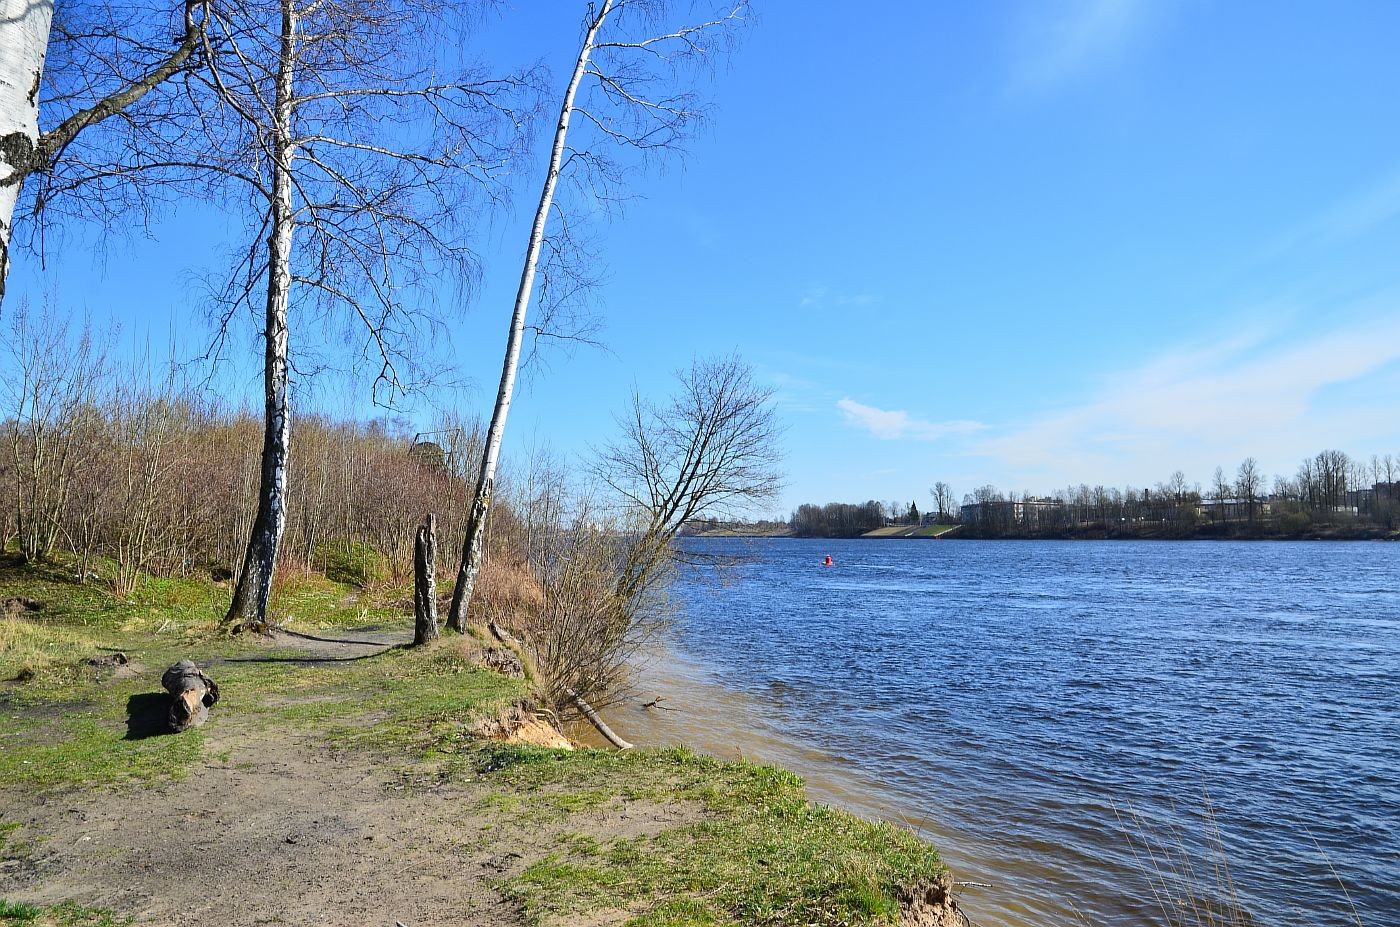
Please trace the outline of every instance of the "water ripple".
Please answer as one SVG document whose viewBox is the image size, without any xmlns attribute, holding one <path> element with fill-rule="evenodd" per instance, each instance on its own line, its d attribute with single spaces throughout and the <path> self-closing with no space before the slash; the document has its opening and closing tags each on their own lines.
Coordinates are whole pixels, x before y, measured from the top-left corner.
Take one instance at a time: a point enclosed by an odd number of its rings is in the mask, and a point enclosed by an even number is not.
<svg viewBox="0 0 1400 927">
<path fill-rule="evenodd" d="M 811 776 L 817 789 L 861 810 L 923 823 L 964 877 L 998 885 L 968 900 L 983 927 L 1089 923 L 1114 927 L 1164 922 L 1130 840 L 1163 840 L 1203 875 L 1192 891 L 1202 905 L 1243 907 L 1260 924 L 1355 925 L 1336 885 L 1340 877 L 1366 927 L 1400 926 L 1400 545 L 957 542 L 778 542 L 692 541 L 749 558 L 721 585 L 689 573 L 677 591 L 687 610 L 675 646 L 703 677 L 747 698 L 773 717 L 763 728 L 777 757 Z M 1217 827 L 1229 857 L 1234 898 L 1210 876 Z M 837 560 L 834 570 L 818 566 L 827 552 Z"/>
</svg>

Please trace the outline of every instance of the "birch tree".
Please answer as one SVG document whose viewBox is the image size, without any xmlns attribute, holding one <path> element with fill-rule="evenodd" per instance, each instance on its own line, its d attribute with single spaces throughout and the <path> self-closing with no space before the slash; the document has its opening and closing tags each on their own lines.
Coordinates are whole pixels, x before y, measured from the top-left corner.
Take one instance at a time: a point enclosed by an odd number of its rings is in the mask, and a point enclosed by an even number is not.
<svg viewBox="0 0 1400 927">
<path fill-rule="evenodd" d="M 80 10 L 54 24 L 54 0 L 0 0 L 0 305 L 5 295 L 16 214 L 27 179 L 51 174 L 83 132 L 120 114 L 129 114 L 156 89 L 189 67 L 200 43 L 207 0 L 186 0 L 160 16 L 160 10 L 132 9 L 136 15 L 122 18 L 112 13 L 101 28 L 88 29 Z M 57 49 L 57 79 L 45 70 L 52 37 Z M 47 197 L 31 195 L 34 213 L 40 212 Z M 129 124 L 140 125 L 143 117 L 138 113 Z M 172 16 L 181 21 L 176 30 L 169 21 Z"/>
<path fill-rule="evenodd" d="M 681 68 L 712 62 L 742 22 L 747 3 L 743 0 L 711 19 L 674 28 L 663 26 L 668 4 L 659 0 L 603 0 L 589 4 L 579 48 L 563 92 L 545 174 L 526 247 L 507 334 L 502 370 L 474 493 L 447 623 L 453 630 L 465 631 L 468 608 L 484 554 L 486 526 L 492 503 L 504 429 L 512 402 L 530 306 L 538 274 L 551 257 L 567 266 L 571 234 L 567 215 L 556 199 L 560 181 L 569 174 L 594 197 L 606 200 L 614 196 L 624 170 L 613 152 L 662 153 L 675 148 L 703 115 L 692 93 L 677 88 Z M 581 146 L 569 136 L 576 117 L 587 125 L 590 142 Z M 550 229 L 564 242 L 550 246 Z"/>
<path fill-rule="evenodd" d="M 25 170 L 38 142 L 38 93 L 48 41 L 53 9 L 51 1 L 34 3 L 30 0 L 0 0 L 0 302 L 3 302 L 9 266 L 9 253 L 14 209 Z"/>
<path fill-rule="evenodd" d="M 434 325 L 432 308 L 445 281 L 469 282 L 474 264 L 466 242 L 472 205 L 494 192 L 493 175 L 509 161 L 520 135 L 519 93 L 529 88 L 526 78 L 492 80 L 467 71 L 443 80 L 433 55 L 435 30 L 454 11 L 433 0 L 249 0 L 212 9 L 203 88 L 217 105 L 201 113 L 201 126 L 210 142 L 202 169 L 217 174 L 220 189 L 240 189 L 245 197 L 251 234 L 220 294 L 222 334 L 242 309 L 259 318 L 264 362 L 264 428 L 257 509 L 225 625 L 235 629 L 265 629 L 273 573 L 286 521 L 291 438 L 294 310 L 301 331 L 318 323 L 342 333 L 354 355 L 376 367 L 375 394 L 391 398 L 411 383 L 413 348 Z M 154 155 L 152 168 L 180 164 Z"/>
</svg>

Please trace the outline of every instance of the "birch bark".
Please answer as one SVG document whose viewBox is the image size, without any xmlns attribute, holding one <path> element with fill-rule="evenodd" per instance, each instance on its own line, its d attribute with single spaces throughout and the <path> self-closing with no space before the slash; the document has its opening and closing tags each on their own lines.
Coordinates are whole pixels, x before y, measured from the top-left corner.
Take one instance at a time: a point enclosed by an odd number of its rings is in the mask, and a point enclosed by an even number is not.
<svg viewBox="0 0 1400 927">
<path fill-rule="evenodd" d="M 292 131 L 293 103 L 293 78 L 297 55 L 298 18 L 290 0 L 284 0 L 274 114 L 271 214 L 264 336 L 265 360 L 265 422 L 260 471 L 259 502 L 243 564 L 225 624 L 236 630 L 265 630 L 278 549 L 286 526 L 291 417 L 289 393 L 288 326 L 292 242 L 295 225 L 292 167 L 296 152 Z"/>
<path fill-rule="evenodd" d="M 0 0 L 0 305 L 4 300 L 14 210 L 22 181 L 38 146 L 38 95 L 53 14 L 53 0 Z"/>
<path fill-rule="evenodd" d="M 589 24 L 562 102 L 547 173 L 534 219 L 513 310 L 500 384 L 489 428 L 447 622 L 449 628 L 462 633 L 466 627 L 466 614 L 483 558 L 486 524 L 492 499 L 502 437 L 512 399 L 524 334 L 526 315 L 532 293 L 548 219 L 564 159 L 567 134 L 579 86 L 585 74 L 601 28 L 615 6 L 615 0 L 604 0 Z"/>
</svg>

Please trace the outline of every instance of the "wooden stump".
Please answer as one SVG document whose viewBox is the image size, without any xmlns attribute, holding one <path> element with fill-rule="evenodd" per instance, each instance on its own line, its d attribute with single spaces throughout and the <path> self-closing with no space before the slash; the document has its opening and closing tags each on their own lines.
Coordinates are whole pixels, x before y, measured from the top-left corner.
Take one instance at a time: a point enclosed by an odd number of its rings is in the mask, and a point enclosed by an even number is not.
<svg viewBox="0 0 1400 927">
<path fill-rule="evenodd" d="M 218 685 L 189 660 L 181 660 L 166 670 L 162 677 L 162 686 L 172 695 L 168 718 L 170 729 L 175 733 L 203 724 L 208 715 L 208 711 L 219 699 Z"/>
<path fill-rule="evenodd" d="M 431 513 L 426 516 L 425 523 L 418 528 L 415 543 L 415 591 L 414 596 L 415 618 L 415 632 L 414 645 L 421 645 L 439 637 L 435 576 L 436 544 L 435 516 Z"/>
</svg>

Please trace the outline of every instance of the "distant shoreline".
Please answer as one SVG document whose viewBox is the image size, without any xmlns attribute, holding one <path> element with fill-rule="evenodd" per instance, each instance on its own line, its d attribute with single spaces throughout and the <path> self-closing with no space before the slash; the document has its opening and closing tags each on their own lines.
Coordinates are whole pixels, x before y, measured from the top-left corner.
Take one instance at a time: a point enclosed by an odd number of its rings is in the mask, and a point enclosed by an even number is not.
<svg viewBox="0 0 1400 927">
<path fill-rule="evenodd" d="M 958 530 L 964 526 L 939 526 L 946 529 L 935 533 L 922 533 L 918 530 L 903 530 L 896 532 L 884 529 L 857 535 L 825 536 L 801 536 L 790 532 L 746 531 L 739 528 L 718 529 L 689 533 L 683 537 L 711 539 L 867 540 L 872 541 L 905 540 L 925 541 L 936 540 L 1052 541 L 1191 541 L 1208 542 L 1231 541 L 1312 541 L 1345 542 L 1376 541 L 1387 542 L 1400 541 L 1400 533 L 1370 528 L 1351 531 L 1339 529 L 1298 534 L 1199 531 L 1189 534 L 1153 533 L 1130 534 L 1126 533 L 1014 534 L 985 535 Z"/>
</svg>

